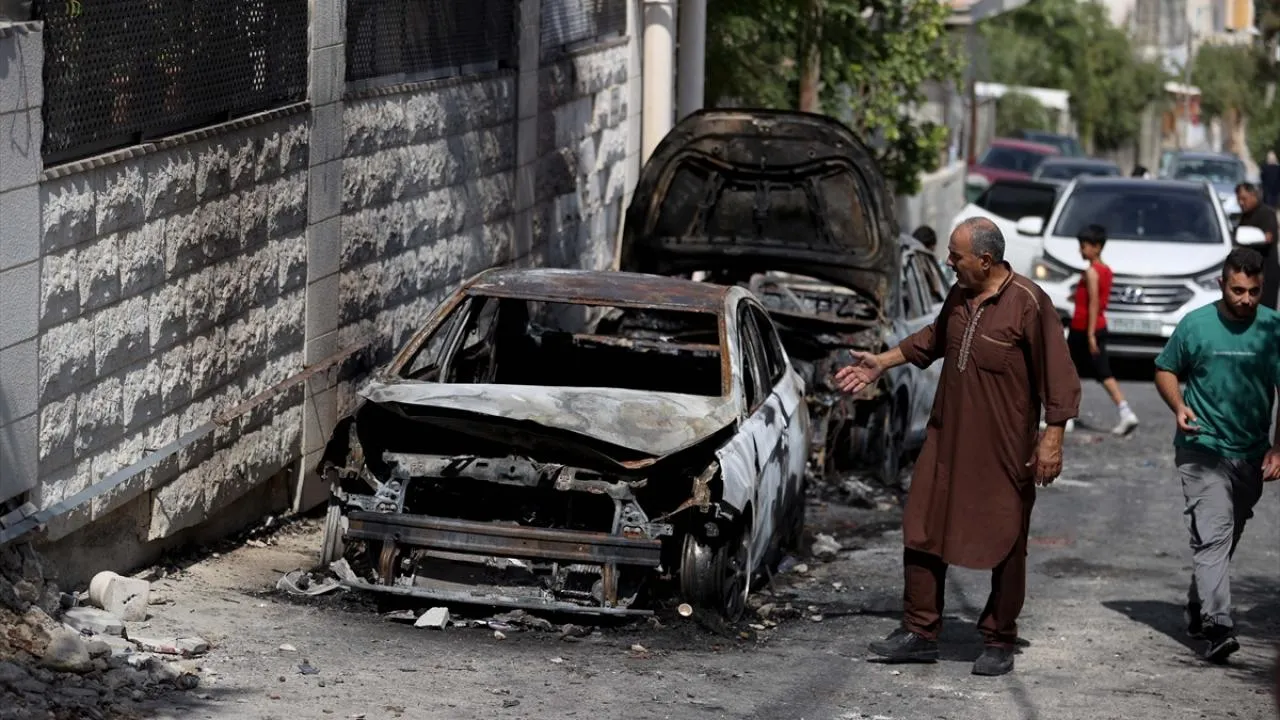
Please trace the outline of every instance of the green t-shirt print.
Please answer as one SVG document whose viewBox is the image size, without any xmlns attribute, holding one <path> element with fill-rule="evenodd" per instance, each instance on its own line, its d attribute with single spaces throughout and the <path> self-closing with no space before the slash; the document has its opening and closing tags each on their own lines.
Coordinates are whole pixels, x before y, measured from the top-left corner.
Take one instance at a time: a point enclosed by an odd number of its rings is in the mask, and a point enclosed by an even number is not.
<svg viewBox="0 0 1280 720">
<path fill-rule="evenodd" d="M 1280 313 L 1260 306 L 1253 322 L 1239 322 L 1225 317 L 1214 303 L 1191 312 L 1180 322 L 1155 363 L 1157 368 L 1175 373 L 1184 384 L 1184 400 L 1198 418 L 1199 434 L 1176 433 L 1175 446 L 1204 449 L 1226 458 L 1253 459 L 1261 457 L 1269 447 L 1272 401 L 1276 386 L 1280 384 Z"/>
</svg>

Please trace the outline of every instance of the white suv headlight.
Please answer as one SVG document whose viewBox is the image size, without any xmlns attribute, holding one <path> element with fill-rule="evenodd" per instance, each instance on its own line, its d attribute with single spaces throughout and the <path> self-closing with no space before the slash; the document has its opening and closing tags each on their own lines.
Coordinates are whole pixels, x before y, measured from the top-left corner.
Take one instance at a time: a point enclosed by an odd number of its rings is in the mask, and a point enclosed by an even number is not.
<svg viewBox="0 0 1280 720">
<path fill-rule="evenodd" d="M 1215 269 L 1214 271 L 1201 275 L 1195 278 L 1195 283 L 1202 289 L 1206 291 L 1213 292 L 1219 290 L 1221 286 L 1219 281 L 1221 276 L 1221 269 Z"/>
<path fill-rule="evenodd" d="M 1047 256 L 1041 256 L 1032 264 L 1032 278 L 1038 281 L 1055 282 L 1065 281 L 1078 274 L 1075 270 Z"/>
</svg>

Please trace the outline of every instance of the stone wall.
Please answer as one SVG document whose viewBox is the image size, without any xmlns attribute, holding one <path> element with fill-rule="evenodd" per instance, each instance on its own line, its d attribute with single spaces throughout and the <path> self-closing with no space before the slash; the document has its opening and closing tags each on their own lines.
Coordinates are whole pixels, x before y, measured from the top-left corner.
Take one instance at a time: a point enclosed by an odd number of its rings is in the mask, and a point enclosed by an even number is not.
<svg viewBox="0 0 1280 720">
<path fill-rule="evenodd" d="M 81 550 L 89 542 L 118 570 L 149 560 L 162 548 L 234 528 L 228 514 L 311 508 L 328 493 L 308 472 L 338 418 L 354 407 L 361 379 L 402 345 L 448 291 L 474 272 L 505 263 L 600 268 L 611 266 L 623 211 L 639 167 L 639 47 L 634 38 L 638 3 L 629 3 L 628 36 L 587 43 L 548 62 L 538 50 L 538 24 L 521 26 L 518 68 L 391 87 L 346 89 L 344 10 L 342 0 L 315 0 L 312 12 L 310 102 L 46 170 L 40 165 L 40 24 L 32 23 L 18 46 L 0 29 L 0 344 L 0 502 L 25 499 L 44 510 L 68 500 L 76 506 L 50 523 L 42 538 L 55 561 L 66 562 L 71 577 L 97 569 Z M 214 428 L 150 469 L 134 472 L 133 465 L 205 426 Z M 538 0 L 520 0 L 520 18 L 538 18 Z M 11 67 L 36 91 L 18 94 Z M 104 488 L 119 483 L 84 503 L 76 495 Z"/>
<path fill-rule="evenodd" d="M 213 416 L 277 384 L 301 369 L 305 312 L 308 121 L 303 113 L 208 140 L 189 142 L 88 170 L 45 179 L 40 185 L 39 478 L 36 506 L 50 507 L 203 424 Z M 154 541 L 200 521 L 288 463 L 298 452 L 301 395 L 286 393 L 148 472 L 144 472 L 59 520 L 49 531 L 52 540 L 150 492 L 150 523 L 139 531 Z"/>
</svg>

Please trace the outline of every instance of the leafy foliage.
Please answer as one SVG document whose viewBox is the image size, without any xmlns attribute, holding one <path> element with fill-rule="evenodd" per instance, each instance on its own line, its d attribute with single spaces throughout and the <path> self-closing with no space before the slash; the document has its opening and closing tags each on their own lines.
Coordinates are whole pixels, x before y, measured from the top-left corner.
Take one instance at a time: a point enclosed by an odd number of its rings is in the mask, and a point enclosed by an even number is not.
<svg viewBox="0 0 1280 720">
<path fill-rule="evenodd" d="M 960 56 L 944 25 L 951 8 L 940 0 L 708 0 L 707 96 L 709 104 L 730 104 L 779 108 L 799 108 L 802 65 L 813 62 L 821 110 L 845 119 L 859 136 L 875 148 L 881 170 L 897 194 L 918 192 L 918 175 L 937 168 L 946 140 L 946 129 L 929 122 L 918 122 L 908 110 L 924 102 L 927 81 L 957 82 L 961 67 Z"/>
<path fill-rule="evenodd" d="M 1235 113 L 1246 114 L 1258 93 L 1258 55 L 1253 47 L 1245 45 L 1227 45 L 1209 44 L 1200 47 L 1195 54 L 1191 70 L 1191 81 L 1201 92 L 1201 110 L 1209 116 L 1223 117 Z"/>
<path fill-rule="evenodd" d="M 1033 0 L 1018 9 L 985 21 L 980 29 L 986 42 L 989 77 L 998 82 L 1015 85 L 1066 89 L 1070 94 L 1071 111 L 1086 150 L 1115 148 L 1132 139 L 1140 129 L 1142 112 L 1151 102 L 1161 97 L 1165 73 L 1158 65 L 1135 57 L 1128 34 L 1110 23 L 1107 9 L 1098 2 L 1069 0 Z"/>
<path fill-rule="evenodd" d="M 996 135 L 1007 136 L 1020 129 L 1052 130 L 1050 112 L 1034 98 L 1024 93 L 1008 92 L 996 102 Z"/>
</svg>

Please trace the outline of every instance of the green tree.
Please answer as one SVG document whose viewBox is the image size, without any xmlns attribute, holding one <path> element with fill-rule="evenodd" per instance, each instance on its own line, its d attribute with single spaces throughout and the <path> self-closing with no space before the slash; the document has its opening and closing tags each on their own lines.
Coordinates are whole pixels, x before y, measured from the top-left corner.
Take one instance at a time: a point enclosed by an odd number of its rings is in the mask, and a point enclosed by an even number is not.
<svg viewBox="0 0 1280 720">
<path fill-rule="evenodd" d="M 938 168 L 947 129 L 914 118 L 910 110 L 926 102 L 925 85 L 930 80 L 955 83 L 960 76 L 961 56 L 944 27 L 951 7 L 938 0 L 709 0 L 707 101 L 714 105 L 728 104 L 823 111 L 843 118 L 875 151 L 882 171 L 897 194 L 918 192 L 918 175 Z"/>
<path fill-rule="evenodd" d="M 983 22 L 980 29 L 985 41 L 988 71 L 993 81 L 1014 85 L 1064 89 L 1070 93 L 1070 107 L 1086 150 L 1112 149 L 1133 138 L 1140 128 L 1142 113 L 1149 104 L 1161 96 L 1165 73 L 1156 64 L 1135 58 L 1129 36 L 1110 22 L 1107 9 L 1099 3 L 1070 0 L 1034 0 L 1017 9 Z"/>
<path fill-rule="evenodd" d="M 1008 92 L 996 102 L 996 134 L 1007 136 L 1020 129 L 1051 130 L 1050 113 L 1040 102 L 1033 97 L 1024 93 Z"/>
<path fill-rule="evenodd" d="M 1209 44 L 1199 48 L 1194 57 L 1191 70 L 1191 82 L 1201 90 L 1200 106 L 1203 115 L 1220 118 L 1227 135 L 1227 149 L 1237 153 L 1244 152 L 1244 119 L 1260 104 L 1257 100 L 1260 93 L 1259 54 L 1253 46 Z"/>
</svg>

